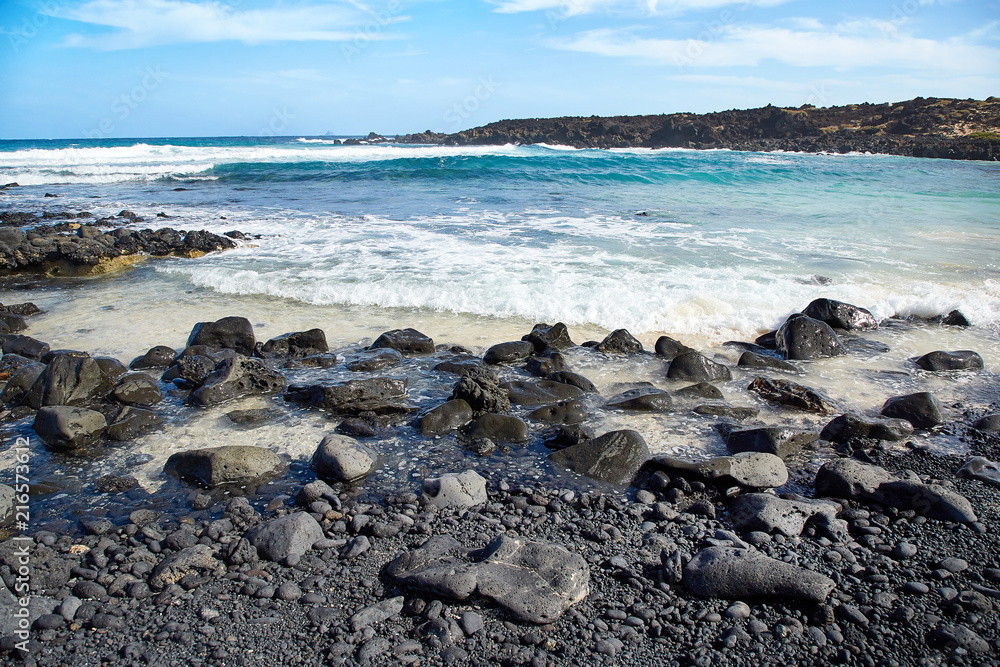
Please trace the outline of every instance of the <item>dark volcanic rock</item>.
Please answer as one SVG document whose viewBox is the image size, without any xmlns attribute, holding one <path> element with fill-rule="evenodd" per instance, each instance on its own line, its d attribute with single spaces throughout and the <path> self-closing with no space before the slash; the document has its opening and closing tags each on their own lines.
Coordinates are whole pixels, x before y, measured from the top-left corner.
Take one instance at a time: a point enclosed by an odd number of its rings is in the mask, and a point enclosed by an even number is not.
<svg viewBox="0 0 1000 667">
<path fill-rule="evenodd" d="M 243 484 L 268 478 L 272 476 L 282 468 L 282 462 L 279 456 L 270 450 L 261 447 L 229 445 L 220 447 L 187 451 L 174 454 L 169 457 L 164 468 L 165 472 L 175 474 L 182 479 L 212 487 L 230 484 Z"/>
<path fill-rule="evenodd" d="M 773 454 L 785 460 L 800 451 L 803 447 L 817 440 L 818 436 L 815 432 L 783 427 L 759 427 L 761 428 L 740 429 L 729 431 L 725 438 L 726 445 L 728 450 L 735 453 L 746 452 L 761 452 Z"/>
<path fill-rule="evenodd" d="M 713 400 L 724 400 L 724 396 L 720 390 L 709 382 L 698 382 L 698 383 L 687 386 L 677 390 L 677 394 L 684 397 L 698 397 Z"/>
<path fill-rule="evenodd" d="M 895 397 L 888 399 L 881 410 L 881 414 L 886 417 L 906 420 L 918 429 L 929 429 L 943 422 L 940 406 L 936 398 L 926 391 L 913 394 Z"/>
<path fill-rule="evenodd" d="M 630 484 L 638 469 L 649 457 L 648 447 L 640 434 L 631 430 L 624 430 L 611 432 L 579 444 L 551 453 L 548 458 L 554 462 L 591 478 L 615 484 L 624 485 Z"/>
<path fill-rule="evenodd" d="M 467 402 L 462 399 L 453 399 L 441 405 L 437 406 L 418 418 L 417 423 L 419 432 L 424 435 L 432 435 L 441 434 L 453 431 L 467 424 L 473 417 L 473 411 Z"/>
<path fill-rule="evenodd" d="M 735 483 L 745 487 L 756 488 L 772 488 L 784 485 L 788 480 L 788 471 L 782 459 L 773 454 L 758 452 L 747 452 L 728 456 L 718 457 L 705 461 L 689 461 L 663 456 L 656 457 L 654 461 L 656 465 L 670 471 L 680 471 L 694 474 L 705 479 L 716 480 L 724 484 Z"/>
<path fill-rule="evenodd" d="M 813 390 L 798 384 L 786 380 L 758 377 L 748 386 L 748 390 L 753 392 L 770 402 L 805 411 L 821 414 L 828 414 L 835 411 L 835 407 L 831 404 L 830 400 Z"/>
<path fill-rule="evenodd" d="M 678 341 L 667 336 L 660 336 L 655 343 L 655 354 L 668 360 L 671 360 L 680 355 L 697 352 L 694 349 L 687 346 Z"/>
<path fill-rule="evenodd" d="M 290 387 L 285 399 L 309 404 L 314 407 L 332 410 L 343 413 L 351 413 L 369 410 L 378 411 L 381 406 L 391 406 L 399 399 L 405 397 L 408 383 L 406 379 L 384 378 L 369 378 L 371 379 L 353 380 L 335 385 L 314 385 L 306 387 Z"/>
<path fill-rule="evenodd" d="M 846 354 L 846 349 L 831 327 L 824 322 L 803 316 L 795 317 L 793 316 L 778 329 L 775 336 L 776 349 L 785 359 L 802 360 L 836 356 Z"/>
<path fill-rule="evenodd" d="M 574 346 L 567 329 L 566 325 L 562 323 L 557 323 L 551 326 L 543 323 L 535 325 L 530 333 L 522 337 L 522 341 L 527 341 L 532 343 L 534 347 L 535 353 L 544 353 L 550 349 L 559 350 L 563 350 Z"/>
<path fill-rule="evenodd" d="M 247 318 L 231 316 L 223 318 L 214 322 L 202 322 L 195 325 L 189 337 L 187 346 L 203 345 L 212 348 L 225 348 L 232 349 L 245 356 L 253 356 L 256 342 L 252 326 Z"/>
<path fill-rule="evenodd" d="M 19 405 L 38 378 L 47 367 L 41 363 L 26 363 L 11 374 L 0 396 L 0 402 L 9 405 Z"/>
<path fill-rule="evenodd" d="M 832 327 L 845 330 L 868 330 L 878 328 L 878 323 L 870 311 L 856 306 L 829 299 L 815 299 L 802 312 L 806 316 L 826 323 Z"/>
<path fill-rule="evenodd" d="M 158 369 L 164 369 L 170 366 L 177 354 L 174 349 L 166 346 L 159 345 L 151 348 L 143 355 L 134 359 L 129 365 L 130 369 L 135 370 Z"/>
<path fill-rule="evenodd" d="M 293 332 L 271 339 L 264 343 L 261 349 L 262 357 L 285 357 L 300 358 L 328 352 L 329 348 L 324 331 L 318 328 L 302 332 Z"/>
<path fill-rule="evenodd" d="M 935 484 L 924 484 L 914 478 L 900 479 L 880 467 L 845 458 L 827 462 L 817 472 L 815 483 L 817 496 L 860 500 L 866 502 L 873 502 L 906 510 L 911 509 L 928 518 L 964 523 L 976 522 L 976 516 L 968 500 L 957 492 Z"/>
<path fill-rule="evenodd" d="M 534 345 L 528 341 L 516 341 L 497 344 L 489 348 L 484 356 L 484 361 L 488 364 L 515 363 L 527 359 L 534 351 Z"/>
<path fill-rule="evenodd" d="M 313 456 L 311 467 L 320 477 L 350 483 L 363 479 L 373 471 L 378 463 L 378 454 L 374 449 L 346 435 L 330 434 L 323 439 Z"/>
<path fill-rule="evenodd" d="M 606 354 L 625 355 L 642 353 L 644 349 L 641 343 L 636 339 L 625 329 L 614 330 L 611 334 L 610 334 L 593 349 Z"/>
<path fill-rule="evenodd" d="M 583 422 L 586 418 L 586 410 L 581 402 L 573 399 L 569 399 L 545 406 L 540 407 L 529 413 L 528 417 L 533 420 L 557 424 L 577 424 Z"/>
<path fill-rule="evenodd" d="M 367 351 L 354 360 L 347 364 L 347 369 L 356 372 L 371 372 L 395 367 L 403 362 L 403 355 L 398 351 L 391 348 L 378 348 L 378 349 Z"/>
<path fill-rule="evenodd" d="M 153 411 L 135 407 L 124 407 L 117 414 L 106 430 L 105 434 L 109 439 L 117 441 L 124 441 L 132 439 L 161 426 L 164 420 Z"/>
<path fill-rule="evenodd" d="M 570 371 L 557 371 L 548 375 L 547 379 L 551 381 L 571 385 L 577 387 L 585 392 L 596 392 L 596 387 L 593 382 L 581 375 Z"/>
<path fill-rule="evenodd" d="M 60 405 L 41 408 L 36 415 L 33 425 L 34 430 L 50 449 L 64 451 L 80 448 L 96 440 L 107 426 L 106 418 L 102 413 L 78 407 Z"/>
<path fill-rule="evenodd" d="M 97 362 L 88 356 L 78 356 L 72 353 L 56 354 L 36 380 L 23 400 L 25 404 L 37 409 L 43 406 L 60 405 L 83 405 L 109 390 L 111 382 L 102 372 Z"/>
<path fill-rule="evenodd" d="M 162 393 L 153 378 L 143 373 L 137 373 L 124 376 L 112 392 L 116 401 L 126 405 L 150 406 L 160 402 L 163 397 Z"/>
<path fill-rule="evenodd" d="M 388 331 L 380 335 L 372 344 L 369 349 L 389 348 L 394 349 L 405 355 L 433 354 L 435 350 L 433 339 L 414 329 L 408 328 Z"/>
<path fill-rule="evenodd" d="M 977 456 L 969 459 L 963 465 L 956 473 L 956 477 L 971 479 L 976 479 L 1000 488 L 1000 466 L 986 458 Z"/>
<path fill-rule="evenodd" d="M 968 327 L 972 324 L 964 314 L 957 310 L 953 310 L 941 318 L 941 324 L 949 326 Z"/>
<path fill-rule="evenodd" d="M 508 392 L 509 399 L 512 404 L 523 405 L 543 405 L 577 397 L 583 393 L 577 386 L 562 383 L 543 380 L 534 382 L 514 381 L 501 384 L 500 387 Z"/>
<path fill-rule="evenodd" d="M 926 354 L 917 359 L 915 363 L 919 367 L 928 371 L 980 370 L 984 368 L 983 358 L 976 352 L 969 350 L 949 351 L 934 351 Z"/>
<path fill-rule="evenodd" d="M 1000 414 L 990 414 L 979 419 L 973 423 L 973 428 L 981 431 L 993 433 L 1000 433 Z"/>
<path fill-rule="evenodd" d="M 668 392 L 654 388 L 641 388 L 627 391 L 610 399 L 605 407 L 619 409 L 652 412 L 669 412 L 672 407 L 672 402 Z"/>
<path fill-rule="evenodd" d="M 877 417 L 872 418 L 850 413 L 836 417 L 827 424 L 820 435 L 820 439 L 840 444 L 855 438 L 869 438 L 878 440 L 901 441 L 911 436 L 913 432 L 913 427 L 907 420 Z"/>
<path fill-rule="evenodd" d="M 511 403 L 508 389 L 500 385 L 497 377 L 491 370 L 481 367 L 473 367 L 463 371 L 461 378 L 454 388 L 452 394 L 452 398 L 465 400 L 472 408 L 475 416 L 491 413 L 503 414 L 509 412 L 511 408 Z"/>
<path fill-rule="evenodd" d="M 834 581 L 827 577 L 764 555 L 757 551 L 723 547 L 710 547 L 699 552 L 685 567 L 683 573 L 683 583 L 688 590 L 698 596 L 731 599 L 766 598 L 776 597 L 797 599 L 817 603 L 824 602 L 835 586 Z"/>
<path fill-rule="evenodd" d="M 303 512 L 297 512 L 268 521 L 251 528 L 246 534 L 246 539 L 255 547 L 262 558 L 276 562 L 287 562 L 296 561 L 324 537 L 322 528 L 310 514 Z"/>
<path fill-rule="evenodd" d="M 696 382 L 705 381 L 709 382 L 716 381 L 727 381 L 731 379 L 731 373 L 727 367 L 705 357 L 697 352 L 689 352 L 677 355 L 670 363 L 667 373 L 667 379 L 682 379 Z"/>
<path fill-rule="evenodd" d="M 526 442 L 529 438 L 530 434 L 528 426 L 522 420 L 512 416 L 487 413 L 481 416 L 470 425 L 469 433 L 476 437 L 487 438 L 496 442 L 508 442 L 517 443 Z"/>
<path fill-rule="evenodd" d="M 737 364 L 740 367 L 755 368 L 765 368 L 788 372 L 799 372 L 797 367 L 783 360 L 770 356 L 758 354 L 748 350 L 742 353 Z"/>
<path fill-rule="evenodd" d="M 283 375 L 269 368 L 259 359 L 239 356 L 221 361 L 198 389 L 191 393 L 191 401 L 200 406 L 213 406 L 236 398 L 280 392 L 286 386 L 287 382 Z"/>
<path fill-rule="evenodd" d="M 21 335 L 3 336 L 0 346 L 4 355 L 13 354 L 33 360 L 39 360 L 51 349 L 48 344 L 28 336 Z"/>
</svg>

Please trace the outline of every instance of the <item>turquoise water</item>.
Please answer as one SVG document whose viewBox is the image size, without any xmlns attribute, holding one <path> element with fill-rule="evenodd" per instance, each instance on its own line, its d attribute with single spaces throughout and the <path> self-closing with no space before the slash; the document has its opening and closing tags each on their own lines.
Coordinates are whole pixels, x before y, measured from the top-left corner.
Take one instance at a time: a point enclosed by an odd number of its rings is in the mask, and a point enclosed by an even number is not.
<svg viewBox="0 0 1000 667">
<path fill-rule="evenodd" d="M 960 307 L 977 325 L 996 328 L 1000 319 L 997 251 L 1000 246 L 1000 164 L 870 156 L 671 150 L 579 150 L 544 146 L 512 147 L 342 146 L 327 138 L 0 142 L 0 181 L 22 184 L 0 202 L 4 208 L 89 210 L 106 215 L 126 207 L 150 218 L 162 210 L 178 220 L 151 223 L 265 234 L 256 247 L 157 268 L 170 289 L 202 288 L 229 295 L 260 295 L 309 304 L 388 308 L 630 329 L 634 333 L 666 332 L 717 341 L 767 329 L 818 295 L 837 298 L 870 308 L 877 315 L 933 315 Z"/>
</svg>

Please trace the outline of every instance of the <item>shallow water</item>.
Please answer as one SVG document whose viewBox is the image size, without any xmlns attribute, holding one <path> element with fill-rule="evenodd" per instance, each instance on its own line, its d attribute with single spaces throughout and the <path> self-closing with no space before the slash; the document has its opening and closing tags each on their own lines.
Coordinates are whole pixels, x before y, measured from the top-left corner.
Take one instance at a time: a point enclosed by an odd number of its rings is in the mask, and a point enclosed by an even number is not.
<svg viewBox="0 0 1000 667">
<path fill-rule="evenodd" d="M 752 340 L 819 296 L 844 300 L 870 309 L 877 317 L 938 315 L 959 307 L 975 324 L 968 329 L 893 320 L 863 337 L 889 346 L 890 350 L 805 363 L 788 379 L 821 390 L 842 408 L 875 414 L 889 396 L 928 389 L 938 396 L 952 421 L 997 402 L 1000 361 L 1000 241 L 1000 165 L 871 156 L 827 156 L 679 151 L 573 151 L 543 147 L 454 148 L 387 146 L 347 147 L 288 139 L 165 140 L 158 142 L 0 142 L 0 181 L 20 181 L 24 187 L 1 192 L 0 210 L 90 211 L 105 216 L 126 208 L 148 217 L 139 227 L 232 230 L 261 235 L 237 249 L 196 259 L 153 258 L 127 273 L 95 278 L 7 281 L 0 290 L 0 303 L 32 300 L 44 309 L 27 332 L 51 345 L 129 360 L 157 344 L 182 349 L 194 323 L 234 315 L 248 317 L 260 340 L 319 326 L 342 359 L 390 328 L 415 327 L 440 342 L 482 351 L 494 343 L 520 339 L 537 322 L 566 321 L 575 341 L 600 340 L 613 328 L 626 327 L 650 350 L 658 336 L 667 334 L 732 366 L 740 354 L 727 340 Z M 226 443 L 267 446 L 289 458 L 291 479 L 308 476 L 306 463 L 322 436 L 335 426 L 323 414 L 286 406 L 281 399 L 255 398 L 207 410 L 185 407 L 177 396 L 162 404 L 168 427 L 90 460 L 51 455 L 36 445 L 34 472 L 39 494 L 54 509 L 88 494 L 103 473 L 133 473 L 147 489 L 183 489 L 160 473 L 172 452 Z M 595 431 L 634 427 L 656 452 L 699 458 L 725 452 L 713 419 L 683 411 L 641 416 L 601 408 L 620 386 L 642 381 L 673 391 L 683 384 L 665 380 L 665 362 L 649 355 L 621 361 L 579 350 L 568 355 L 571 367 L 596 383 L 603 397 L 587 399 Z M 538 441 L 476 460 L 451 436 L 424 440 L 405 424 L 388 431 L 378 443 L 385 459 L 361 492 L 414 487 L 423 476 L 469 467 L 573 487 L 590 483 L 548 465 Z M 760 408 L 759 423 L 820 427 L 829 419 L 766 406 L 744 389 L 757 374 L 734 369 L 734 380 L 718 385 L 732 404 Z M 446 399 L 455 380 L 429 371 L 435 360 L 425 359 L 386 374 L 410 379 L 410 399 L 422 410 Z M 974 349 L 985 358 L 987 372 L 931 374 L 916 370 L 909 359 L 936 349 Z M 232 426 L 225 411 L 273 405 L 283 409 L 282 417 L 254 430 Z M 331 370 L 290 373 L 290 380 L 342 381 L 352 375 L 341 365 Z M 958 437 L 935 434 L 927 443 L 937 451 L 960 452 L 964 446 Z M 32 432 L 25 422 L 3 427 L 4 443 Z M 0 467 L 9 467 L 13 454 L 0 451 Z"/>
</svg>

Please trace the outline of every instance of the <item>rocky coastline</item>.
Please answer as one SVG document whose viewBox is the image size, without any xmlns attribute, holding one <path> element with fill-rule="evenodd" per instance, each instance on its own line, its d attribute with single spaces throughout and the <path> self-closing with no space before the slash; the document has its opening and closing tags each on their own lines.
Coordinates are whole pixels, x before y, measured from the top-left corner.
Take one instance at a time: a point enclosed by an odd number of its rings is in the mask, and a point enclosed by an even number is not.
<svg viewBox="0 0 1000 667">
<path fill-rule="evenodd" d="M 682 113 L 662 115 L 504 120 L 450 134 L 427 132 L 398 136 L 391 140 L 402 143 L 461 145 L 551 144 L 587 148 L 653 148 L 727 149 L 741 151 L 787 151 L 817 153 L 869 153 L 934 158 L 994 161 L 1000 158 L 1000 100 L 992 96 L 984 101 L 935 98 L 921 98 L 890 104 L 858 104 L 819 108 L 808 104 L 798 108 L 768 107 L 703 114 Z M 369 143 L 389 140 L 373 133 L 365 142 Z"/>
<path fill-rule="evenodd" d="M 0 335 L 3 422 L 31 426 L 36 446 L 65 456 L 101 456 L 102 449 L 164 427 L 158 406 L 171 399 L 197 410 L 253 396 L 271 397 L 271 409 L 231 411 L 229 420 L 254 427 L 284 410 L 318 411 L 333 421 L 309 461 L 290 461 L 268 447 L 227 446 L 224 441 L 171 456 L 164 469 L 179 485 L 150 495 L 129 475 L 106 476 L 96 484 L 105 500 L 83 515 L 8 534 L 0 546 L 0 655 L 11 663 L 37 665 L 469 664 L 473 665 L 654 664 L 658 665 L 913 664 L 995 665 L 1000 647 L 1000 471 L 1000 403 L 994 391 L 984 408 L 945 407 L 928 391 L 887 397 L 879 414 L 856 414 L 788 378 L 798 366 L 858 354 L 865 332 L 889 324 L 850 304 L 819 298 L 755 341 L 732 342 L 742 353 L 734 367 L 663 335 L 650 352 L 625 329 L 577 345 L 564 325 L 538 324 L 520 340 L 496 343 L 480 355 L 408 328 L 391 330 L 348 357 L 329 349 L 323 329 L 297 331 L 259 342 L 250 321 L 238 315 L 195 325 L 184 347 L 158 346 L 129 362 L 56 349 L 19 331 Z M 380 464 L 386 437 L 405 431 L 427 439 L 456 436 L 473 457 L 506 452 L 530 439 L 543 441 L 551 464 L 594 482 L 588 491 L 541 484 L 511 476 L 511 468 L 457 469 L 374 497 L 359 492 Z M 626 428 L 597 434 L 586 423 L 594 406 L 634 415 L 683 410 L 715 422 L 729 454 L 706 460 L 651 455 L 642 434 Z M 576 356 L 656 359 L 676 391 L 639 383 L 607 397 L 572 366 Z M 745 391 L 788 415 L 788 426 L 756 424 L 756 409 L 729 404 L 714 385 L 742 373 L 753 378 Z M 984 374 L 983 358 L 973 351 L 938 350 L 911 361 L 917 374 Z M 445 399 L 421 402 L 397 371 L 416 364 Z M 968 457 L 929 454 L 924 438 L 945 434 L 967 443 Z M 803 471 L 801 455 L 822 445 L 835 452 L 815 472 Z M 21 606 L 17 592 L 22 557 L 30 562 L 30 599 Z M 823 431 L 800 428 L 793 418 L 801 413 L 823 416 Z M 968 326 L 960 312 L 914 326 Z M 31 303 L 2 309 L 23 322 L 30 333 Z M 353 379 L 331 382 L 322 373 L 342 364 Z M 20 492 L 0 487 L 8 516 Z"/>
</svg>

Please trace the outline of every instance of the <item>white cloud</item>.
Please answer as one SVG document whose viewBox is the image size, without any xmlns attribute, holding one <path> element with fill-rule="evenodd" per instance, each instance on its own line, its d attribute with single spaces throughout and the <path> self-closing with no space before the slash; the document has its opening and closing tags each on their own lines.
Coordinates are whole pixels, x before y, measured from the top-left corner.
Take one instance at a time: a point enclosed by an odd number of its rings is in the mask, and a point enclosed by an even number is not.
<svg viewBox="0 0 1000 667">
<path fill-rule="evenodd" d="M 373 12 L 354 2 L 288 6 L 254 9 L 238 10 L 221 1 L 195 2 L 184 0 L 91 0 L 77 7 L 62 6 L 51 14 L 64 19 L 115 29 L 106 35 L 71 35 L 65 43 L 70 46 L 89 47 L 107 50 L 137 48 L 167 44 L 236 41 L 252 44 L 283 41 L 352 41 L 362 33 L 367 41 L 388 38 L 384 30 L 406 18 L 394 14 Z"/>
<path fill-rule="evenodd" d="M 707 10 L 736 5 L 745 8 L 749 6 L 774 6 L 782 4 L 791 0 L 489 0 L 499 13 L 516 13 L 538 11 L 547 11 L 565 17 L 587 14 L 599 11 L 640 11 L 650 14 L 678 14 L 689 11 Z"/>
<path fill-rule="evenodd" d="M 969 75 L 979 73 L 995 75 L 1000 69 L 1000 49 L 978 45 L 962 35 L 941 41 L 876 30 L 877 26 L 869 22 L 865 31 L 853 25 L 817 30 L 797 30 L 767 26 L 721 25 L 708 28 L 689 39 L 642 38 L 629 29 L 605 29 L 582 32 L 567 40 L 549 40 L 550 46 L 564 50 L 633 58 L 674 65 L 679 68 L 694 67 L 703 68 L 753 66 L 774 62 L 797 67 L 827 67 L 839 69 L 892 68 L 933 71 L 953 71 Z"/>
</svg>

